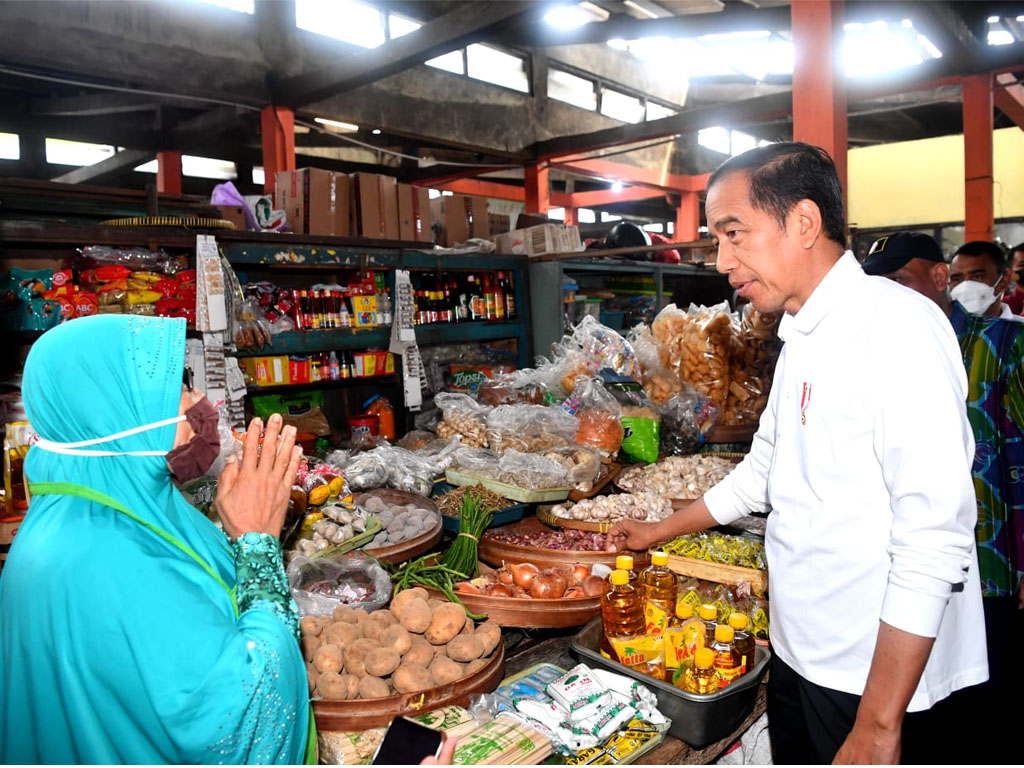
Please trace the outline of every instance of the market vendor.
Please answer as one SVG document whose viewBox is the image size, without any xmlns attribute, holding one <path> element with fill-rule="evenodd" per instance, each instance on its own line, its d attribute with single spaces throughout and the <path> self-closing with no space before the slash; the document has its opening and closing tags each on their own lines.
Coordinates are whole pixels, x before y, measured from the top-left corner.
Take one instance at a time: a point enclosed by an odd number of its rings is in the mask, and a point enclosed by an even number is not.
<svg viewBox="0 0 1024 768">
<path fill-rule="evenodd" d="M 301 451 L 294 446 L 295 430 L 271 418 L 259 452 L 261 422 L 250 424 L 241 461 L 230 459 L 220 477 L 216 506 L 224 533 L 188 503 L 173 483 L 206 473 L 220 452 L 216 409 L 185 378 L 185 320 L 103 315 L 70 321 L 44 334 L 34 345 L 25 366 L 23 396 L 31 422 L 42 440 L 29 451 L 24 465 L 33 499 L 0 578 L 0 760 L 5 763 L 299 763 L 314 755 L 306 671 L 297 641 L 299 618 L 287 587 L 278 540 Z"/>
<path fill-rule="evenodd" d="M 774 659 L 769 684 L 768 714 L 775 763 L 861 763 L 946 762 L 951 754 L 943 704 L 952 692 L 987 679 L 984 626 L 974 534 L 977 513 L 971 475 L 974 447 L 965 407 L 967 384 L 956 336 L 935 304 L 888 281 L 866 276 L 845 243 L 842 189 L 832 160 L 820 149 L 801 143 L 777 143 L 752 150 L 728 160 L 709 179 L 706 209 L 710 231 L 718 243 L 717 269 L 761 312 L 786 311 L 778 332 L 785 342 L 769 398 L 749 454 L 735 470 L 697 502 L 654 525 L 622 520 L 610 533 L 615 545 L 641 551 L 659 541 L 737 519 L 750 511 L 770 511 L 766 534 Z"/>
</svg>

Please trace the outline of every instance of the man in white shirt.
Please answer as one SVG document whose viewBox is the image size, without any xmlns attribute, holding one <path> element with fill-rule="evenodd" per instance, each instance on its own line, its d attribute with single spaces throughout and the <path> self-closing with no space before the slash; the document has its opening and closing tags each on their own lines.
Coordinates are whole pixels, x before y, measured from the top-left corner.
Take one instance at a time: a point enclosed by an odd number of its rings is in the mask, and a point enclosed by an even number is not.
<svg viewBox="0 0 1024 768">
<path fill-rule="evenodd" d="M 954 691 L 986 680 L 985 641 L 974 534 L 976 507 L 970 471 L 975 448 L 965 409 L 966 379 L 958 345 L 949 322 L 932 302 L 891 282 L 865 275 L 845 244 L 842 192 L 833 162 L 821 149 L 798 143 L 779 143 L 751 150 L 724 163 L 709 180 L 706 208 L 709 229 L 718 242 L 718 270 L 728 275 L 731 285 L 760 311 L 786 310 L 779 332 L 785 342 L 767 406 L 749 454 L 733 473 L 699 500 L 657 524 L 622 521 L 610 531 L 614 547 L 640 550 L 678 535 L 729 522 L 752 510 L 771 511 L 766 529 L 773 660 L 769 686 L 769 720 L 776 763 L 891 763 L 928 757 L 927 744 L 946 744 L 924 712 Z"/>
<path fill-rule="evenodd" d="M 992 241 L 969 241 L 959 248 L 953 258 L 949 272 L 950 297 L 959 302 L 972 314 L 989 316 L 1024 323 L 1024 317 L 1014 314 L 1009 305 L 1002 301 L 1004 295 L 1013 282 L 1013 275 L 1001 247 Z"/>
</svg>

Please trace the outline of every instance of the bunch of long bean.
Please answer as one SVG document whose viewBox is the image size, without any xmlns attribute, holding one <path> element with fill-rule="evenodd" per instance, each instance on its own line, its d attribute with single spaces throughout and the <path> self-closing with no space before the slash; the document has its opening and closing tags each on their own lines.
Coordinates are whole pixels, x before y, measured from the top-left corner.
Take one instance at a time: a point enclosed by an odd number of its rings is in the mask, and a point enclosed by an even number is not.
<svg viewBox="0 0 1024 768">
<path fill-rule="evenodd" d="M 449 568 L 462 574 L 463 579 L 469 579 L 479 575 L 478 545 L 480 537 L 493 520 L 494 509 L 484 505 L 479 493 L 466 493 L 461 501 L 459 532 L 441 563 Z"/>
<path fill-rule="evenodd" d="M 440 553 L 431 553 L 393 568 L 392 575 L 395 595 L 404 590 L 413 586 L 421 586 L 435 589 L 443 593 L 450 601 L 464 606 L 455 591 L 454 584 L 465 579 L 465 575 L 437 561 Z M 470 613 L 467 608 L 467 615 L 475 620 L 483 619 L 487 615 L 478 615 Z"/>
</svg>

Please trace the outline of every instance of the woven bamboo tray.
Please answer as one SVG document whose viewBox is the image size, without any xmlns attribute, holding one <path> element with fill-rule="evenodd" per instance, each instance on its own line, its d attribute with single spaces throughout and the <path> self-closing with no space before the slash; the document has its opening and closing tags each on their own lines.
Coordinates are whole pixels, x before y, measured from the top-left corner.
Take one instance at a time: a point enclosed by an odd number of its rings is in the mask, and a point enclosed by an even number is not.
<svg viewBox="0 0 1024 768">
<path fill-rule="evenodd" d="M 317 728 L 326 731 L 362 731 L 370 728 L 389 724 L 395 717 L 428 711 L 451 705 L 468 706 L 473 694 L 491 692 L 498 686 L 504 674 L 504 644 L 500 642 L 487 664 L 476 672 L 454 683 L 420 692 L 370 699 L 344 700 L 332 700 L 320 699 L 312 702 Z"/>
<path fill-rule="evenodd" d="M 416 537 L 394 545 L 372 549 L 367 548 L 363 551 L 383 562 L 398 564 L 429 551 L 439 543 L 442 535 L 442 517 L 435 503 L 428 498 L 404 491 L 383 488 L 355 494 L 354 503 L 361 505 L 368 499 L 374 497 L 380 498 L 386 503 L 394 505 L 406 505 L 412 503 L 436 513 L 437 519 L 435 526 L 428 531 Z"/>
<path fill-rule="evenodd" d="M 650 562 L 647 552 L 621 552 L 560 550 L 510 544 L 496 541 L 485 536 L 480 541 L 478 550 L 480 560 L 492 566 L 499 567 L 505 563 L 517 563 L 530 562 L 543 569 L 549 567 L 571 565 L 579 563 L 591 566 L 600 563 L 614 568 L 616 555 L 621 554 L 631 554 L 634 559 L 634 568 L 638 569 L 646 566 Z M 503 527 L 499 530 L 521 533 L 550 529 L 536 518 L 526 518 L 522 521 Z"/>
<path fill-rule="evenodd" d="M 755 592 L 763 594 L 768 586 L 768 572 L 763 570 L 711 562 L 700 559 L 669 554 L 668 559 L 668 567 L 677 574 L 723 584 L 734 585 L 746 582 L 750 583 Z"/>
<path fill-rule="evenodd" d="M 570 519 L 558 516 L 552 513 L 553 505 L 546 505 L 537 507 L 537 519 L 550 526 L 586 531 L 590 532 L 607 533 L 615 523 L 611 521 L 596 522 Z"/>
<path fill-rule="evenodd" d="M 586 498 L 590 498 L 598 495 L 604 492 L 609 484 L 618 476 L 622 469 L 622 465 L 616 462 L 611 462 L 607 464 L 602 463 L 600 472 L 591 491 L 587 492 L 580 491 L 575 489 L 569 492 L 568 497 L 570 501 L 576 502 Z"/>
</svg>

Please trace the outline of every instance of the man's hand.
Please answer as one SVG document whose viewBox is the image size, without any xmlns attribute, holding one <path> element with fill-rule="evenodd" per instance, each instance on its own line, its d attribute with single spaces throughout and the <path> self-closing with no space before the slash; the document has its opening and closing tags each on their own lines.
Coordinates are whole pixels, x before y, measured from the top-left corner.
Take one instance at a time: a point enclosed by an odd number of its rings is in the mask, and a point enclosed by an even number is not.
<svg viewBox="0 0 1024 768">
<path fill-rule="evenodd" d="M 296 429 L 292 425 L 281 429 L 282 421 L 280 414 L 273 414 L 269 420 L 261 448 L 260 443 L 262 420 L 254 418 L 247 431 L 241 465 L 234 456 L 230 457 L 219 478 L 215 507 L 226 532 L 232 540 L 247 532 L 264 532 L 279 538 L 282 529 L 292 486 L 302 454 L 301 448 L 295 446 Z"/>
<path fill-rule="evenodd" d="M 622 519 L 611 528 L 607 535 L 607 540 L 610 551 L 621 551 L 625 549 L 636 551 L 645 551 L 659 540 L 656 523 L 647 523 L 630 519 Z"/>
<path fill-rule="evenodd" d="M 901 742 L 901 729 L 887 729 L 880 726 L 863 724 L 857 721 L 833 760 L 833 764 L 899 764 Z"/>
</svg>

